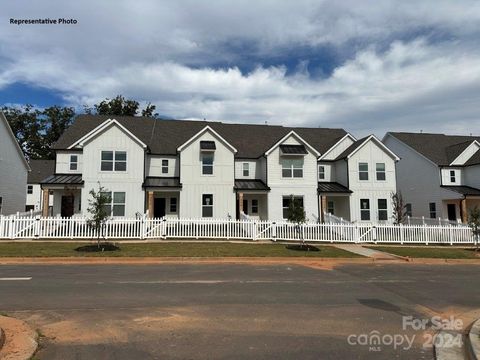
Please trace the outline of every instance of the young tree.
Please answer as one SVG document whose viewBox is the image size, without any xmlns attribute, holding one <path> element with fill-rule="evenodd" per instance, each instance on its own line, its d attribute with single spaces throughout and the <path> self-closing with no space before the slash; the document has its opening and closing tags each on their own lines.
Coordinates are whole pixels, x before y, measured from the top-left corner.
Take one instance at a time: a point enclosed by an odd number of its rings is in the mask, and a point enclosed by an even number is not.
<svg viewBox="0 0 480 360">
<path fill-rule="evenodd" d="M 476 251 L 480 250 L 479 249 L 480 228 L 480 210 L 477 205 L 470 211 L 469 216 L 469 218 L 468 223 L 472 230 L 472 233 L 474 236 L 476 247 Z"/>
<path fill-rule="evenodd" d="M 392 203 L 393 211 L 393 216 L 394 224 L 399 225 L 397 224 L 402 224 L 406 221 L 407 217 L 406 205 L 404 201 L 402 193 L 399 191 L 396 192 L 391 194 Z"/>
<path fill-rule="evenodd" d="M 97 244 L 100 248 L 100 236 L 104 236 L 103 235 L 104 226 L 106 221 L 110 215 L 110 211 L 106 206 L 111 203 L 111 197 L 109 192 L 99 183 L 98 191 L 91 189 L 89 193 L 91 197 L 89 200 L 89 206 L 87 210 L 91 217 L 88 221 L 89 226 L 90 226 L 96 231 L 97 235 Z"/>
<path fill-rule="evenodd" d="M 292 195 L 290 195 L 290 201 L 289 206 L 287 210 L 287 220 L 295 224 L 295 227 L 297 232 L 301 238 L 303 246 L 306 246 L 304 239 L 302 234 L 301 227 L 306 221 L 306 214 L 303 206 L 300 200 Z"/>
</svg>

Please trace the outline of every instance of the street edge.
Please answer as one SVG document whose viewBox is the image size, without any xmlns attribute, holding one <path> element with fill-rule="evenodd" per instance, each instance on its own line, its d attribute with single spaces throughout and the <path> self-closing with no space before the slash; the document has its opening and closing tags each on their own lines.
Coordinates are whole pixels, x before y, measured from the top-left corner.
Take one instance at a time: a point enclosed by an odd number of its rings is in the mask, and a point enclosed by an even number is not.
<svg viewBox="0 0 480 360">
<path fill-rule="evenodd" d="M 8 360 L 9 359 L 22 360 L 26 360 L 31 359 L 36 352 L 38 348 L 38 333 L 29 326 L 25 321 L 18 319 L 4 316 L 0 316 L 0 320 L 5 319 L 9 322 L 13 321 L 18 323 L 24 331 L 20 333 L 16 334 L 8 335 L 11 336 L 15 336 L 16 340 L 19 336 L 22 341 L 19 343 L 22 345 L 15 347 L 14 353 L 5 351 L 9 351 L 8 347 L 9 342 L 14 340 L 7 338 L 7 333 L 5 325 L 0 330 L 0 332 L 4 335 L 0 335 L 0 337 L 3 337 L 3 342 L 0 347 L 0 358 Z"/>
<path fill-rule="evenodd" d="M 467 341 L 470 358 L 474 360 L 479 360 L 480 358 L 480 319 L 477 319 L 472 325 L 468 334 L 468 341 Z"/>
</svg>

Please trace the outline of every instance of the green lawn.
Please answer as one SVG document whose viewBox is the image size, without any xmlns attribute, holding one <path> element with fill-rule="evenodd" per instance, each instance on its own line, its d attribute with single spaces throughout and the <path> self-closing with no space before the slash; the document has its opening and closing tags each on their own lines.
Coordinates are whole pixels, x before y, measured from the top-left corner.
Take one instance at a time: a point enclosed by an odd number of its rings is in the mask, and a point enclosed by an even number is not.
<svg viewBox="0 0 480 360">
<path fill-rule="evenodd" d="M 256 244 L 222 243 L 193 243 L 181 242 L 169 243 L 117 244 L 122 250 L 100 253 L 96 253 L 76 252 L 75 248 L 86 245 L 85 243 L 20 243 L 9 242 L 5 243 L 0 243 L 0 257 L 107 257 L 220 257 L 315 257 L 338 258 L 355 258 L 360 256 L 343 250 L 328 246 L 316 246 L 321 250 L 317 252 L 307 252 L 290 250 L 286 249 L 284 244 Z"/>
<path fill-rule="evenodd" d="M 420 246 L 416 247 L 407 246 L 403 247 L 397 246 L 369 246 L 369 248 L 390 253 L 397 255 L 403 256 L 407 256 L 413 258 L 432 258 L 455 259 L 480 259 L 480 257 L 475 256 L 475 250 L 458 248 L 446 247 L 437 248 L 439 247 Z"/>
</svg>

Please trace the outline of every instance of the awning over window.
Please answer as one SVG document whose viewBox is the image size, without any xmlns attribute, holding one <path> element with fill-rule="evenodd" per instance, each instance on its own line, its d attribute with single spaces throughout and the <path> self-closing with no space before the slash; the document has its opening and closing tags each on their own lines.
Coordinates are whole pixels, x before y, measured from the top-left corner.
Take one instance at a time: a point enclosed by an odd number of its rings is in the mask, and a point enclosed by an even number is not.
<svg viewBox="0 0 480 360">
<path fill-rule="evenodd" d="M 285 145 L 280 145 L 280 149 L 282 153 L 282 154 L 289 155 L 304 155 L 308 154 L 308 153 L 304 145 L 289 145 L 283 144 Z"/>
<path fill-rule="evenodd" d="M 216 146 L 214 141 L 200 141 L 200 149 L 203 151 L 212 151 L 216 150 Z"/>
</svg>

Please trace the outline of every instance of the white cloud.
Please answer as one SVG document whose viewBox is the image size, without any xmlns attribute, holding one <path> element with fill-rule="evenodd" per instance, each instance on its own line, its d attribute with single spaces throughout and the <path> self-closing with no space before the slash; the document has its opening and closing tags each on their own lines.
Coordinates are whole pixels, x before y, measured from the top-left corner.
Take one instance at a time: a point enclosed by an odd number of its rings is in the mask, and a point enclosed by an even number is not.
<svg viewBox="0 0 480 360">
<path fill-rule="evenodd" d="M 73 105 L 90 104 L 117 94 L 156 104 L 160 113 L 183 118 L 204 118 L 240 122 L 264 122 L 293 125 L 342 126 L 361 135 L 370 132 L 379 134 L 390 129 L 463 132 L 480 132 L 480 123 L 476 117 L 480 87 L 480 50 L 476 43 L 480 21 L 480 6 L 478 2 L 424 1 L 420 2 L 400 1 L 364 2 L 360 7 L 356 1 L 328 2 L 311 1 L 281 2 L 271 0 L 252 2 L 199 1 L 163 2 L 152 1 L 134 2 L 129 1 L 66 3 L 58 1 L 30 2 L 22 0 L 8 4 L 0 16 L 0 88 L 16 82 L 23 82 L 58 91 Z M 312 52 L 321 51 L 323 45 L 331 46 L 339 52 L 351 54 L 348 59 L 338 63 L 332 74 L 324 79 L 310 75 L 306 66 L 309 59 L 299 58 L 296 71 L 291 75 L 285 66 L 259 66 L 249 73 L 242 73 L 238 67 L 247 55 L 268 59 L 300 46 L 310 46 Z M 47 17 L 76 17 L 80 25 L 62 26 L 22 26 L 6 25 L 10 17 L 24 18 Z M 221 70 L 212 64 L 225 64 Z"/>
</svg>

